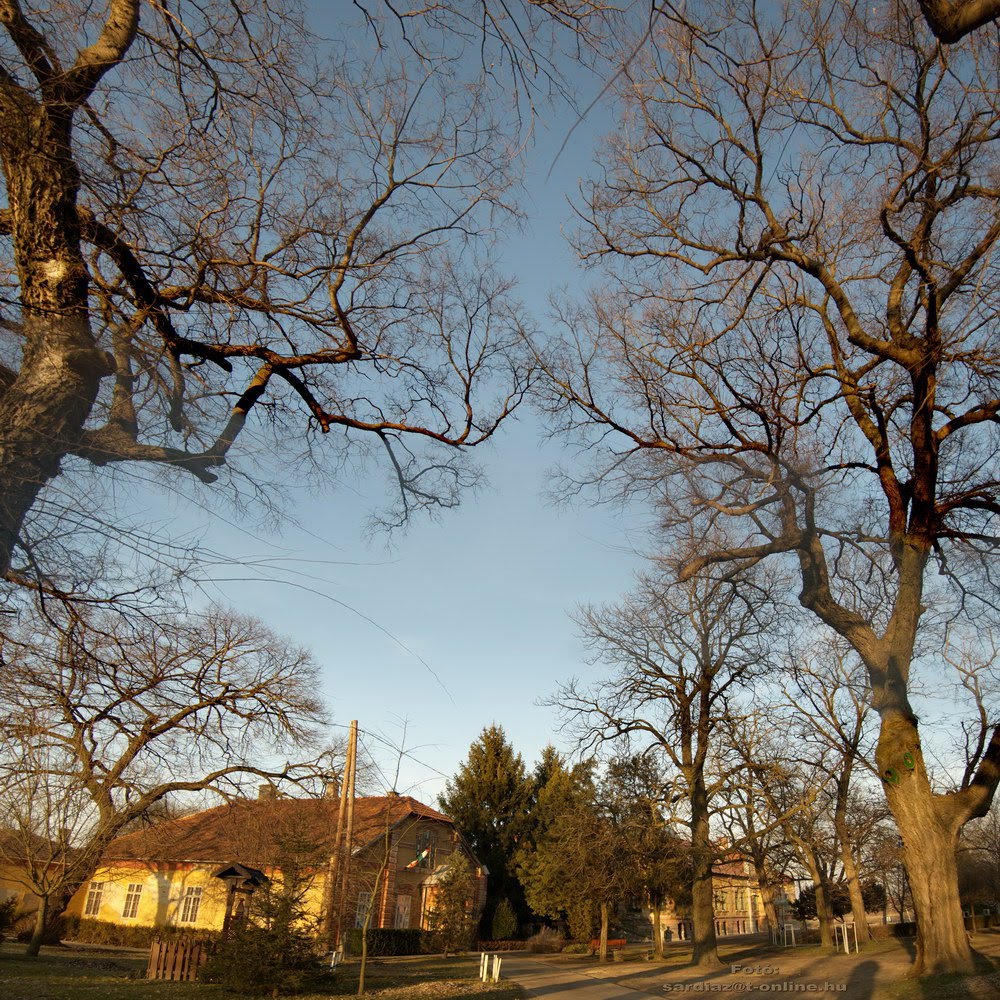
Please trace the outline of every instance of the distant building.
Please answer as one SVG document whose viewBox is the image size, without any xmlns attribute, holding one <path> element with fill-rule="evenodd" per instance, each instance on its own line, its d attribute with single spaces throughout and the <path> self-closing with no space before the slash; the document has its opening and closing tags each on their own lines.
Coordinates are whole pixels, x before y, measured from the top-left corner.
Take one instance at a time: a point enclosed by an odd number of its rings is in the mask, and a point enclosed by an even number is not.
<svg viewBox="0 0 1000 1000">
<path fill-rule="evenodd" d="M 713 888 L 716 934 L 721 937 L 735 935 L 769 933 L 761 890 L 750 861 L 737 855 L 715 863 L 713 867 Z M 661 910 L 661 926 L 665 940 L 691 940 L 693 929 L 690 907 L 678 905 L 671 899 Z M 777 885 L 773 887 L 775 908 L 779 925 L 790 919 L 789 908 L 793 891 L 791 885 Z M 648 920 L 652 923 L 653 915 L 648 909 Z"/>
</svg>

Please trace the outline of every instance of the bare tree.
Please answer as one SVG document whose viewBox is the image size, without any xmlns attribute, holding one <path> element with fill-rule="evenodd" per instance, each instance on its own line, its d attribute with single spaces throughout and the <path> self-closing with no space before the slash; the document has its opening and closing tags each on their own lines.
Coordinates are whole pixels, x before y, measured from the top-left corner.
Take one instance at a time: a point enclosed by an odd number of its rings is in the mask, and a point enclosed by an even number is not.
<svg viewBox="0 0 1000 1000">
<path fill-rule="evenodd" d="M 860 876 L 857 838 L 852 836 L 848 813 L 857 772 L 865 768 L 873 747 L 870 719 L 870 698 L 863 666 L 833 646 L 824 643 L 825 648 L 795 657 L 790 666 L 790 682 L 785 685 L 785 694 L 795 714 L 791 724 L 803 747 L 814 746 L 816 753 L 800 750 L 800 758 L 809 762 L 812 769 L 825 773 L 832 786 L 832 822 L 843 875 L 847 884 L 858 942 L 869 940 L 869 932 Z"/>
<path fill-rule="evenodd" d="M 728 727 L 728 739 L 744 763 L 752 784 L 764 806 L 763 815 L 768 828 L 779 826 L 787 843 L 792 849 L 799 869 L 807 872 L 814 886 L 821 945 L 828 947 L 833 946 L 832 888 L 837 879 L 838 841 L 836 828 L 830 821 L 835 809 L 837 769 L 829 764 L 826 758 L 834 755 L 825 747 L 818 761 L 812 754 L 805 758 L 798 754 L 796 741 L 784 739 L 789 729 L 780 722 L 776 733 L 774 716 L 762 713 L 740 725 Z"/>
<path fill-rule="evenodd" d="M 740 849 L 752 866 L 755 880 L 760 891 L 766 925 L 769 932 L 777 931 L 781 925 L 777 905 L 777 897 L 793 866 L 793 852 L 781 828 L 781 821 L 774 822 L 764 790 L 762 776 L 751 767 L 732 775 L 726 787 L 719 794 L 725 806 L 719 817 L 731 842 L 740 844 Z M 748 724 L 745 718 L 737 722 L 737 727 L 742 729 Z"/>
<path fill-rule="evenodd" d="M 579 618 L 584 636 L 597 658 L 615 667 L 610 677 L 585 687 L 574 681 L 558 694 L 557 703 L 580 730 L 582 742 L 590 744 L 632 738 L 660 749 L 677 773 L 672 801 L 683 802 L 691 835 L 692 869 L 692 963 L 698 966 L 719 966 L 714 921 L 713 866 L 719 853 L 709 830 L 714 800 L 730 778 L 725 767 L 711 767 L 720 758 L 716 730 L 731 713 L 733 696 L 767 665 L 766 638 L 775 624 L 774 608 L 762 575 L 746 574 L 734 580 L 692 579 L 680 586 L 661 577 L 644 578 L 638 591 L 619 606 L 584 609 Z"/>
<path fill-rule="evenodd" d="M 909 691 L 918 635 L 932 615 L 990 613 L 995 573 L 1000 372 L 993 330 L 1000 306 L 996 243 L 1000 236 L 998 51 L 984 34 L 943 50 L 913 11 L 897 2 L 873 11 L 833 1 L 769 14 L 749 3 L 701 4 L 691 19 L 667 13 L 656 23 L 656 45 L 623 69 L 623 131 L 609 148 L 604 174 L 588 191 L 582 251 L 612 272 L 618 283 L 578 311 L 566 308 L 567 335 L 544 354 L 552 409 L 566 430 L 621 445 L 590 477 L 625 491 L 648 490 L 658 499 L 667 530 L 692 522 L 704 543 L 684 573 L 782 558 L 798 574 L 801 604 L 846 640 L 865 664 L 880 731 L 875 760 L 902 837 L 919 926 L 916 967 L 920 974 L 971 969 L 972 959 L 961 916 L 954 851 L 962 824 L 988 810 L 1000 775 L 1000 730 L 993 730 L 975 769 L 956 788 L 937 788 L 928 773 Z"/>
<path fill-rule="evenodd" d="M 455 458 L 460 450 L 487 439 L 518 404 L 530 379 L 516 348 L 522 322 L 511 288 L 490 263 L 487 247 L 498 223 L 517 216 L 509 195 L 518 159 L 507 110 L 484 78 L 463 78 L 460 51 L 431 61 L 384 37 L 369 57 L 324 55 L 294 1 L 155 4 L 118 0 L 100 6 L 67 0 L 26 10 L 17 2 L 4 3 L 0 41 L 0 157 L 8 207 L 0 211 L 3 299 L 0 350 L 0 573 L 16 581 L 59 573 L 45 557 L 44 519 L 74 507 L 50 485 L 63 471 L 145 462 L 208 484 L 216 480 L 248 426 L 255 436 L 271 432 L 286 460 L 306 451 L 290 435 L 331 434 L 341 457 L 362 453 L 367 438 L 384 451 L 400 497 L 391 524 L 418 507 L 449 507 L 474 475 Z"/>
<path fill-rule="evenodd" d="M 37 954 L 48 921 L 62 912 L 75 892 L 92 875 L 110 841 L 169 794 L 210 789 L 226 795 L 238 794 L 251 780 L 307 780 L 331 765 L 320 757 L 315 743 L 324 712 L 315 696 L 316 668 L 309 654 L 272 634 L 257 621 L 216 609 L 199 619 L 165 616 L 157 622 L 100 614 L 56 620 L 39 616 L 3 637 L 0 658 L 0 825 L 17 832 L 11 860 L 24 869 L 26 884 L 41 900 L 29 954 Z"/>
</svg>

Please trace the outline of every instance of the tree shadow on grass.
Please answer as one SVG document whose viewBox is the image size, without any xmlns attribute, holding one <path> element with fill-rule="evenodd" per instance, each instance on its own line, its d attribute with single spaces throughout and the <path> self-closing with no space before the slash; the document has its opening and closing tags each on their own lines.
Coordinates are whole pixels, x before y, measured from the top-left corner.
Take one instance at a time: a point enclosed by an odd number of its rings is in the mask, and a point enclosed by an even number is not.
<svg viewBox="0 0 1000 1000">
<path fill-rule="evenodd" d="M 875 984 L 875 979 L 879 969 L 878 962 L 871 960 L 864 960 L 852 969 L 846 983 L 846 989 L 844 993 L 849 1000 L 870 1000 L 874 992 Z"/>
<path fill-rule="evenodd" d="M 949 975 L 926 977 L 919 981 L 920 996 L 932 1000 L 945 996 L 950 1000 L 983 1000 L 987 998 L 1000 997 L 1000 964 L 994 959 L 978 951 L 973 947 L 975 970 L 971 975 L 964 976 L 955 974 Z"/>
</svg>

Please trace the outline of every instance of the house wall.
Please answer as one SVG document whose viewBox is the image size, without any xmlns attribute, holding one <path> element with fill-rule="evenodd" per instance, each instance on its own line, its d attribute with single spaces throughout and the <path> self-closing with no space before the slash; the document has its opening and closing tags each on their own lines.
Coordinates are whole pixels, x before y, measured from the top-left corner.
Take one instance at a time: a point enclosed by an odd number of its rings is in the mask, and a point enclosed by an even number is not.
<svg viewBox="0 0 1000 1000">
<path fill-rule="evenodd" d="M 720 936 L 763 933 L 767 931 L 765 910 L 759 886 L 747 867 L 746 873 L 740 874 L 732 871 L 713 875 L 716 933 Z M 666 940 L 689 940 L 692 932 L 690 907 L 677 907 L 672 900 L 661 909 L 661 922 Z M 775 887 L 775 902 L 779 920 L 784 919 L 788 909 L 787 890 Z M 649 920 L 652 925 L 652 911 L 649 911 Z"/>
<path fill-rule="evenodd" d="M 412 822 L 403 822 L 392 831 L 389 859 L 372 912 L 371 927 L 391 927 L 427 928 L 427 919 L 432 895 L 423 884 L 437 867 L 445 863 L 455 849 L 461 849 L 469 858 L 475 880 L 475 890 L 469 904 L 477 918 L 485 904 L 486 875 L 465 849 L 451 825 L 434 820 L 413 818 Z M 379 841 L 366 847 L 352 861 L 352 875 L 344 903 L 344 928 L 358 926 L 363 913 L 361 906 L 373 888 L 385 855 L 384 843 Z M 406 867 L 416 861 L 422 847 L 429 844 L 431 849 L 428 857 L 411 868 Z"/>
<path fill-rule="evenodd" d="M 23 869 L 9 862 L 0 862 L 0 903 L 12 897 L 18 900 L 17 906 L 19 911 L 32 911 L 38 908 L 38 897 L 25 885 L 23 873 Z"/>
<path fill-rule="evenodd" d="M 85 883 L 74 896 L 67 910 L 69 915 L 87 919 L 100 920 L 122 925 L 143 926 L 180 927 L 218 931 L 222 928 L 225 913 L 227 886 L 211 874 L 219 865 L 121 862 L 100 867 L 89 882 Z M 182 921 L 185 897 L 189 889 L 200 890 L 196 921 Z M 100 905 L 97 913 L 85 913 L 88 895 L 95 883 L 101 884 Z M 125 916 L 130 886 L 141 886 L 134 915 Z"/>
</svg>

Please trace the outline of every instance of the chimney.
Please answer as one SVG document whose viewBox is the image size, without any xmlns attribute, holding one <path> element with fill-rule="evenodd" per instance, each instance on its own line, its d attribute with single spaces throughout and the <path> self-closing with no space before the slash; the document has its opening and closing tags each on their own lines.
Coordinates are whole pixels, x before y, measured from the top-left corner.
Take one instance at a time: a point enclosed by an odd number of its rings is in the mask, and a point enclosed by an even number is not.
<svg viewBox="0 0 1000 1000">
<path fill-rule="evenodd" d="M 324 798 L 334 800 L 339 799 L 339 781 L 335 776 L 331 776 L 324 784 L 323 794 Z"/>
</svg>

